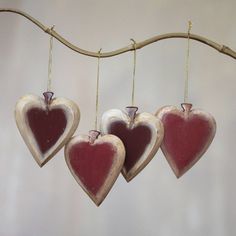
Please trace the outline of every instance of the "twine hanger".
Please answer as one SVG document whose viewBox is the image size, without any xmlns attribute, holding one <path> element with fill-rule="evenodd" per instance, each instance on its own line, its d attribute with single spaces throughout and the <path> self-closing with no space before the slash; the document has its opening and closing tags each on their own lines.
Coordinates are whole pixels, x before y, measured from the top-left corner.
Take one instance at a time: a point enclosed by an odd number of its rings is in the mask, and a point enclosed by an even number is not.
<svg viewBox="0 0 236 236">
<path fill-rule="evenodd" d="M 192 22 L 190 21 L 188 21 L 188 30 L 187 34 L 188 32 L 187 44 L 186 61 L 186 73 L 184 87 L 184 103 L 187 103 L 188 101 L 188 95 L 189 79 L 189 63 L 190 47 L 190 32 L 192 28 Z"/>
</svg>

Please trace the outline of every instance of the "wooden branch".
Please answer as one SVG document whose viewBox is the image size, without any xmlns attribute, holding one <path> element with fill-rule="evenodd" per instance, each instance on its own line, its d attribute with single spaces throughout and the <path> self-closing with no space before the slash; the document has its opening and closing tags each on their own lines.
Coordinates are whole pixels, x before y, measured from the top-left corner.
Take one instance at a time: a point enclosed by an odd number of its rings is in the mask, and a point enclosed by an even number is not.
<svg viewBox="0 0 236 236">
<path fill-rule="evenodd" d="M 44 26 L 43 24 L 28 14 L 19 10 L 7 8 L 0 8 L 0 12 L 9 12 L 13 13 L 18 14 L 26 18 L 32 22 L 40 28 L 46 33 L 53 36 L 55 38 L 63 44 L 69 48 L 81 54 L 92 57 L 99 57 L 103 58 L 115 56 L 126 52 L 134 50 L 134 45 L 132 44 L 114 51 L 101 53 L 88 51 L 80 48 L 72 44 L 64 38 L 54 30 L 49 27 Z M 219 44 L 215 42 L 201 36 L 194 34 L 190 34 L 189 37 L 190 39 L 198 41 L 211 47 L 224 54 L 236 59 L 236 52 L 224 45 Z M 156 36 L 141 42 L 137 42 L 135 47 L 137 48 L 135 49 L 140 49 L 148 45 L 161 40 L 173 38 L 188 38 L 188 34 L 186 33 L 166 33 L 168 34 L 164 34 Z"/>
</svg>

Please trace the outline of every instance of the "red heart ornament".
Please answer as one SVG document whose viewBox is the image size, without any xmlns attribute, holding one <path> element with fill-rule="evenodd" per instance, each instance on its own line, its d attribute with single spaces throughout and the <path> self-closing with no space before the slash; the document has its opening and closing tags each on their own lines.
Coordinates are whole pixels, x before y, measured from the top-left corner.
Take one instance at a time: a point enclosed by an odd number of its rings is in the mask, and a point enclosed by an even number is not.
<svg viewBox="0 0 236 236">
<path fill-rule="evenodd" d="M 93 130 L 87 135 L 81 135 L 73 137 L 67 144 L 65 148 L 65 159 L 68 166 L 72 174 L 78 183 L 98 207 L 105 198 L 109 192 L 117 178 L 120 172 L 124 162 L 125 154 L 125 149 L 123 144 L 120 139 L 113 135 L 109 135 L 99 136 L 100 132 Z"/>
<path fill-rule="evenodd" d="M 190 169 L 201 157 L 204 154 L 211 143 L 215 135 L 216 129 L 216 123 L 214 118 L 208 113 L 204 111 L 196 109 L 191 109 L 192 104 L 184 103 L 180 106 L 182 106 L 183 110 L 179 110 L 179 109 L 173 106 L 166 106 L 157 111 L 156 116 L 163 121 L 164 128 L 165 132 L 163 141 L 161 145 L 161 148 L 168 162 L 175 174 L 177 178 L 181 177 L 184 173 Z"/>
<path fill-rule="evenodd" d="M 117 109 L 113 109 L 108 111 L 104 113 L 102 117 L 101 128 L 102 133 L 107 134 L 111 134 L 115 135 L 121 139 L 124 144 L 126 150 L 126 154 L 125 161 L 122 171 L 122 173 L 127 182 L 131 180 L 149 163 L 156 153 L 162 141 L 164 133 L 162 122 L 153 115 L 149 113 L 142 113 L 136 114 L 138 107 L 127 107 L 127 113 Z"/>
<path fill-rule="evenodd" d="M 79 109 L 75 103 L 67 99 L 63 98 L 56 98 L 52 99 L 53 93 L 51 92 L 44 93 L 45 98 L 44 99 L 40 97 L 32 95 L 28 95 L 24 96 L 17 102 L 15 110 L 15 115 L 16 123 L 21 135 L 32 154 L 34 158 L 39 165 L 41 167 L 53 157 L 65 144 L 75 131 L 79 123 L 80 115 Z"/>
</svg>

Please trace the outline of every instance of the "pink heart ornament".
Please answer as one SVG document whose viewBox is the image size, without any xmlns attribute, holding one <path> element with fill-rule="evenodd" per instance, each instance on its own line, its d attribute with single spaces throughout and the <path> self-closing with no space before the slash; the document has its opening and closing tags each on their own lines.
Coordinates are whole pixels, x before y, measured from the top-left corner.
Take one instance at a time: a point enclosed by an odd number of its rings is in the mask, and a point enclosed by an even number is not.
<svg viewBox="0 0 236 236">
<path fill-rule="evenodd" d="M 32 95 L 26 95 L 19 99 L 15 108 L 15 118 L 17 126 L 22 137 L 38 165 L 41 167 L 45 164 L 61 149 L 74 133 L 79 123 L 80 117 L 79 107 L 73 102 L 64 98 L 52 98 L 53 94 L 52 92 L 43 93 L 45 97 L 44 99 L 38 96 Z"/>
<path fill-rule="evenodd" d="M 215 135 L 216 131 L 216 124 L 215 120 L 212 115 L 204 111 L 196 109 L 191 109 L 193 104 L 186 103 L 181 104 L 183 109 L 181 110 L 173 106 L 166 106 L 162 108 L 157 111 L 156 115 L 162 122 L 164 126 L 165 132 L 164 138 L 162 143 L 161 148 L 168 162 L 176 176 L 178 179 L 180 177 L 194 165 L 202 156 L 206 151 L 211 143 Z"/>
<path fill-rule="evenodd" d="M 127 182 L 131 181 L 151 160 L 154 156 L 158 150 L 161 144 L 164 134 L 164 129 L 161 121 L 151 114 L 145 112 L 136 114 L 138 107 L 127 107 L 127 113 L 117 109 L 113 109 L 108 111 L 104 113 L 102 117 L 101 128 L 101 132 L 104 134 L 111 134 L 115 135 L 121 139 L 126 149 L 126 154 L 125 161 L 124 165 L 122 169 L 122 173 Z"/>
<path fill-rule="evenodd" d="M 65 159 L 69 169 L 71 173 L 77 182 L 97 206 L 101 204 L 109 192 L 119 175 L 123 165 L 125 156 L 125 149 L 123 144 L 120 139 L 113 135 L 106 135 L 100 136 L 100 132 L 93 130 L 89 132 L 89 135 L 79 135 L 74 137 L 69 141 L 65 147 Z"/>
</svg>

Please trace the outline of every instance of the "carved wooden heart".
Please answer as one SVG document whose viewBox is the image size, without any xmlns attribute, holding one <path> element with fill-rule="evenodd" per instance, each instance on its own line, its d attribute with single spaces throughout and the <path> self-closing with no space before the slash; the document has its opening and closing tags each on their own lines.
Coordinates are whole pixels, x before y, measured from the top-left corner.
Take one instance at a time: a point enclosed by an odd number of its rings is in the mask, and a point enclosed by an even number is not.
<svg viewBox="0 0 236 236">
<path fill-rule="evenodd" d="M 184 103 L 180 106 L 182 106 L 183 110 L 180 110 L 173 106 L 167 106 L 160 109 L 156 114 L 157 117 L 162 120 L 164 126 L 165 132 L 164 138 L 162 143 L 161 148 L 169 164 L 173 170 L 177 178 L 181 177 L 184 173 L 192 167 L 201 157 L 204 154 L 211 143 L 215 135 L 216 129 L 216 123 L 214 118 L 208 113 L 204 111 L 195 109 L 191 109 L 192 104 Z"/>
<path fill-rule="evenodd" d="M 16 105 L 15 111 L 15 115 L 16 123 L 21 135 L 37 163 L 41 167 L 53 157 L 65 144 L 75 131 L 79 123 L 80 115 L 79 109 L 75 103 L 67 99 L 63 98 L 56 98 L 52 99 L 53 93 L 49 92 L 44 93 L 45 99 L 38 96 L 32 95 L 27 95 L 20 98 Z"/>
<path fill-rule="evenodd" d="M 87 135 L 81 135 L 73 137 L 68 143 L 65 148 L 65 156 L 66 162 L 72 174 L 78 183 L 88 195 L 94 202 L 98 206 L 100 205 L 107 195 L 112 187 L 118 176 L 120 172 L 124 162 L 125 154 L 125 149 L 123 144 L 120 139 L 113 135 L 109 135 L 99 136 L 100 132 L 93 130 Z"/>
<path fill-rule="evenodd" d="M 164 133 L 162 122 L 153 115 L 149 113 L 142 113 L 136 114 L 138 107 L 127 107 L 127 113 L 117 109 L 113 109 L 108 111 L 103 114 L 101 125 L 101 129 L 102 133 L 107 134 L 111 134 L 115 135 L 121 139 L 126 149 L 126 153 L 125 162 L 122 171 L 122 173 L 126 180 L 128 182 L 134 178 L 145 166 L 149 163 L 156 153 L 162 141 Z"/>
</svg>

